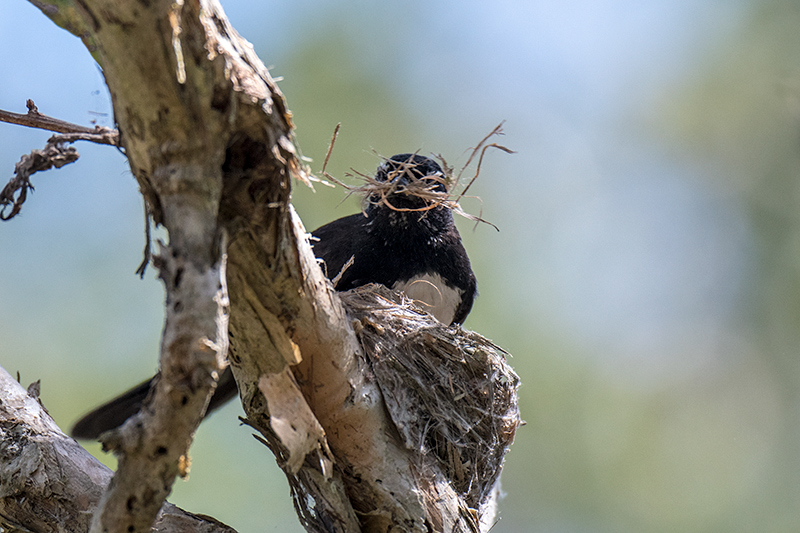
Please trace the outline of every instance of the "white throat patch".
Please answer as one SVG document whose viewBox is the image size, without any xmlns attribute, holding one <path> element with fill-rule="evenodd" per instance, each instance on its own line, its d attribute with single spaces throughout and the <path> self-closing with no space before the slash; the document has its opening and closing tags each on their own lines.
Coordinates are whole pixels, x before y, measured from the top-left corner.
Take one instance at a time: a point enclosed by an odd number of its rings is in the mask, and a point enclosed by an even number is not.
<svg viewBox="0 0 800 533">
<path fill-rule="evenodd" d="M 461 297 L 464 291 L 447 285 L 443 279 L 437 274 L 426 274 L 404 281 L 397 281 L 391 289 L 402 291 L 424 309 L 444 324 L 448 325 L 452 323 L 457 308 L 461 301 Z"/>
</svg>

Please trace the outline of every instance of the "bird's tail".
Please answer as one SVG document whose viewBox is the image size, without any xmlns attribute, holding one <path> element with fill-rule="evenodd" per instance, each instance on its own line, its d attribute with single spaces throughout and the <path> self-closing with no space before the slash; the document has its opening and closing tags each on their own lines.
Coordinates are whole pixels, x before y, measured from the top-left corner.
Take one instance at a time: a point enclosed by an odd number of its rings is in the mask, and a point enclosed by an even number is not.
<svg viewBox="0 0 800 533">
<path fill-rule="evenodd" d="M 71 431 L 71 435 L 77 439 L 97 440 L 102 433 L 121 426 L 129 418 L 138 412 L 158 378 L 158 375 L 136 386 L 119 396 L 89 412 L 76 422 Z M 237 395 L 237 387 L 230 368 L 226 368 L 219 380 L 216 390 L 209 403 L 205 417 Z"/>
</svg>

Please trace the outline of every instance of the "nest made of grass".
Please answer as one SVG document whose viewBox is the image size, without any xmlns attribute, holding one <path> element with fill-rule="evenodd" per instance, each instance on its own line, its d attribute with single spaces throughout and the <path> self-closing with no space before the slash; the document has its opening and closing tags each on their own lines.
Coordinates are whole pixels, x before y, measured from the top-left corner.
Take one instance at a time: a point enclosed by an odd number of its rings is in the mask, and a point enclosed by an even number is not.
<svg viewBox="0 0 800 533">
<path fill-rule="evenodd" d="M 358 336 L 381 390 L 392 420 L 397 428 L 407 448 L 434 459 L 454 488 L 471 508 L 480 509 L 492 493 L 501 471 L 504 457 L 521 422 L 517 394 L 519 379 L 507 362 L 508 353 L 480 335 L 457 326 L 445 326 L 427 314 L 402 294 L 380 285 L 368 285 L 341 294 L 350 315 L 355 321 Z"/>
</svg>

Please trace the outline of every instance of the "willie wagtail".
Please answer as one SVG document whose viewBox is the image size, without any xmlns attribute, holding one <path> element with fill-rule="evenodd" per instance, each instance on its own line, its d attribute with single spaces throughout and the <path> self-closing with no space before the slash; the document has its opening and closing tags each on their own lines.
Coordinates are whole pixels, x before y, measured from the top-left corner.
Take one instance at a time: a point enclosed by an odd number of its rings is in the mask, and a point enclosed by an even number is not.
<svg viewBox="0 0 800 533">
<path fill-rule="evenodd" d="M 414 154 L 398 154 L 380 164 L 368 190 L 364 212 L 337 219 L 311 232 L 313 250 L 327 276 L 334 281 L 336 290 L 344 291 L 370 283 L 378 283 L 390 288 L 403 291 L 444 324 L 462 324 L 470 311 L 476 294 L 476 280 L 449 207 L 440 202 L 447 197 L 446 177 L 440 166 L 429 158 Z M 95 439 L 102 433 L 120 425 L 139 410 L 156 378 L 154 377 L 87 414 L 75 424 L 71 434 L 76 438 Z M 206 415 L 238 394 L 230 368 L 223 371 Z"/>
</svg>

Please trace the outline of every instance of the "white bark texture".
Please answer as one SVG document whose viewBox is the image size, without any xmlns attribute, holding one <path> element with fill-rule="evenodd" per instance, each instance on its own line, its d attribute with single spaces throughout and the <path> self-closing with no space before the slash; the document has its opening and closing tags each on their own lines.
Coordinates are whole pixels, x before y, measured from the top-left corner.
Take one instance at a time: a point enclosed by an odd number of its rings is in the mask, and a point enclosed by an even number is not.
<svg viewBox="0 0 800 533">
<path fill-rule="evenodd" d="M 166 287 L 166 317 L 160 356 L 161 378 L 142 412 L 103 440 L 119 457 L 119 466 L 95 509 L 91 532 L 149 532 L 171 488 L 227 355 L 237 381 L 248 424 L 257 429 L 287 476 L 300 520 L 308 531 L 343 532 L 372 531 L 485 531 L 492 525 L 502 462 L 520 419 L 515 398 L 518 379 L 505 362 L 505 352 L 476 334 L 441 325 L 388 288 L 369 286 L 338 296 L 317 265 L 301 223 L 289 203 L 292 177 L 306 179 L 294 145 L 290 112 L 275 83 L 248 43 L 232 29 L 216 0 L 30 0 L 55 22 L 80 37 L 104 70 L 123 147 L 153 220 L 167 229 L 170 237 L 153 260 Z M 102 488 L 107 478 L 75 469 L 73 476 L 99 476 L 93 486 Z M 18 522 L 33 531 L 71 530 L 54 524 L 45 528 Z"/>
<path fill-rule="evenodd" d="M 113 473 L 88 453 L 73 439 L 63 433 L 38 401 L 34 392 L 30 394 L 4 370 L 0 367 L 0 526 L 5 531 L 30 531 L 38 533 L 60 533 L 87 532 L 93 511 L 111 478 Z M 195 516 L 165 502 L 153 526 L 153 531 L 167 533 L 231 533 L 235 530 L 210 518 Z"/>
</svg>

